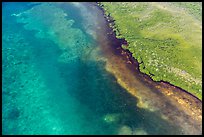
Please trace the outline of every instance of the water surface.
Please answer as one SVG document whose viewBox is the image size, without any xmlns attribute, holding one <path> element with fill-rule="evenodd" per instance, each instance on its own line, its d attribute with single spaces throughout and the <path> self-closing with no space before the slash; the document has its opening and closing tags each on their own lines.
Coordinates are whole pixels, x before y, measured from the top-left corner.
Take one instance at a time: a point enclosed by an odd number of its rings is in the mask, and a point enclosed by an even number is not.
<svg viewBox="0 0 204 137">
<path fill-rule="evenodd" d="M 2 128 L 3 134 L 58 134 L 62 135 L 67 134 L 181 134 L 185 133 L 178 125 L 170 122 L 161 116 L 160 111 L 153 111 L 141 107 L 137 107 L 138 99 L 129 93 L 126 88 L 119 83 L 117 78 L 114 74 L 107 70 L 107 64 L 114 63 L 117 57 L 110 45 L 121 44 L 113 41 L 106 36 L 107 26 L 102 12 L 95 4 L 81 3 L 9 3 L 3 3 L 2 25 L 3 31 L 2 42 L 3 40 L 2 51 L 2 70 L 3 74 L 2 81 Z M 145 90 L 146 88 L 143 84 L 139 90 Z M 137 83 L 136 87 L 140 86 Z M 157 94 L 161 97 L 163 95 Z"/>
</svg>

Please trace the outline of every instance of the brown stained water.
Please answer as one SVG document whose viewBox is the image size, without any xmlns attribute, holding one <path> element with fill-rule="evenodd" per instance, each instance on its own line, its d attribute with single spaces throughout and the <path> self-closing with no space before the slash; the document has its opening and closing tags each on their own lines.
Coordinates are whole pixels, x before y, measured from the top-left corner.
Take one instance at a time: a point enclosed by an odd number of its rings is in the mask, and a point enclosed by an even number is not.
<svg viewBox="0 0 204 137">
<path fill-rule="evenodd" d="M 202 110 L 202 102 L 178 88 L 163 82 L 154 82 L 146 75 L 139 72 L 138 67 L 138 63 L 132 58 L 130 53 L 121 48 L 121 43 L 125 43 L 124 39 L 118 40 L 115 36 L 104 17 L 103 12 L 96 3 L 11 3 L 3 3 L 2 26 L 3 29 L 2 60 L 3 75 L 2 80 L 2 134 L 55 134 L 59 135 L 82 134 L 104 135 L 111 134 L 159 135 L 172 134 L 202 134 L 201 130 Z"/>
<path fill-rule="evenodd" d="M 151 80 L 148 76 L 139 72 L 138 65 L 137 61 L 133 57 L 132 59 L 131 53 L 121 48 L 121 44 L 124 44 L 125 40 L 120 40 L 115 37 L 115 33 L 112 30 L 108 25 L 107 19 L 101 17 L 105 16 L 102 9 L 95 4 L 91 3 L 90 6 L 95 5 L 94 8 L 91 8 L 95 14 L 97 13 L 96 17 L 100 24 L 98 24 L 101 28 L 96 28 L 97 34 L 97 39 L 106 61 L 106 70 L 113 74 L 119 84 L 138 100 L 137 104 L 135 104 L 135 110 L 136 107 L 143 108 L 152 112 L 156 113 L 163 119 L 177 126 L 182 129 L 182 134 L 202 134 L 202 101 L 201 101 L 187 92 L 179 88 L 165 82 L 155 82 Z M 150 119 L 154 122 L 154 117 Z"/>
</svg>

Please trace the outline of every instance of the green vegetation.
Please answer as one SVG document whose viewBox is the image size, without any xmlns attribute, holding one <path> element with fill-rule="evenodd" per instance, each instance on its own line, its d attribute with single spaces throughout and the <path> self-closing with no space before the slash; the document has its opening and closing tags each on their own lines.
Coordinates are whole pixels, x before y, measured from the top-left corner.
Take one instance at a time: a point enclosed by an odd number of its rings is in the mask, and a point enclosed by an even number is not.
<svg viewBox="0 0 204 137">
<path fill-rule="evenodd" d="M 191 14 L 195 16 L 195 17 L 201 21 L 202 21 L 202 3 L 194 2 L 173 2 L 173 4 L 174 4 L 185 9 L 185 10 L 189 12 L 189 14 Z"/>
<path fill-rule="evenodd" d="M 198 97 L 200 99 L 202 99 L 202 24 L 201 20 L 202 16 L 201 11 L 202 11 L 202 7 L 201 3 L 153 3 L 146 3 L 136 2 L 132 3 L 124 2 L 119 2 L 115 3 L 109 2 L 103 2 L 99 4 L 104 8 L 106 15 L 109 15 L 115 20 L 114 25 L 110 25 L 116 33 L 118 38 L 125 38 L 128 43 L 128 47 L 124 47 L 133 53 L 133 57 L 139 61 L 140 65 L 140 71 L 147 74 L 151 76 L 153 80 L 158 81 L 162 80 L 167 81 L 176 86 L 178 86 L 184 89 Z"/>
</svg>

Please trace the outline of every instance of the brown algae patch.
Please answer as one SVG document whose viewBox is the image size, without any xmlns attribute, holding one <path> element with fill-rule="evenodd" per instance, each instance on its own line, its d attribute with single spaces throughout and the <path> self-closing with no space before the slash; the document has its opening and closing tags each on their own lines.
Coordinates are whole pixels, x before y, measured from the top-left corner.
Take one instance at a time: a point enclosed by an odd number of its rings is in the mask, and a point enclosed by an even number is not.
<svg viewBox="0 0 204 137">
<path fill-rule="evenodd" d="M 113 56 L 108 56 L 108 59 L 106 63 L 106 70 L 112 73 L 115 77 L 118 83 L 131 94 L 136 97 L 138 101 L 136 105 L 137 107 L 146 109 L 150 111 L 155 111 L 160 113 L 161 117 L 171 123 L 177 125 L 182 128 L 183 134 L 201 134 L 202 124 L 202 103 L 196 98 L 178 88 L 174 87 L 163 82 L 160 83 L 151 81 L 150 79 L 144 78 L 143 82 L 139 80 L 142 78 L 139 74 L 135 74 L 126 66 L 131 64 L 117 56 L 111 55 Z M 145 82 L 146 84 L 142 83 Z M 126 58 L 128 57 L 123 57 Z"/>
<path fill-rule="evenodd" d="M 138 100 L 137 106 L 141 108 L 149 108 L 149 106 L 147 102 L 145 103 L 143 102 L 141 97 L 140 94 L 137 89 L 138 88 L 142 86 L 140 82 L 135 79 L 134 75 L 133 75 L 125 70 L 128 68 L 126 68 L 125 63 L 120 63 L 123 61 L 117 58 L 115 58 L 115 64 L 111 63 L 112 62 L 106 62 L 106 70 L 114 75 L 118 83 L 131 94 L 139 99 Z M 138 84 L 133 84 L 133 83 L 137 83 Z M 136 87 L 135 85 L 137 85 L 137 88 Z M 125 73 L 120 73 L 123 72 Z M 133 82 L 128 82 L 131 81 Z M 110 57 L 109 60 L 110 61 Z"/>
</svg>

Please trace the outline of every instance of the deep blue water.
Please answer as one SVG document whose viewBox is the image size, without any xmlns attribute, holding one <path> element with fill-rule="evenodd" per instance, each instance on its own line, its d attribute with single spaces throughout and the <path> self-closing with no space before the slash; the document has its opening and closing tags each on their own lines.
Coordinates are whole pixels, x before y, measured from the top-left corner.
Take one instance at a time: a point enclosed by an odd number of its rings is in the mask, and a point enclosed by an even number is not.
<svg viewBox="0 0 204 137">
<path fill-rule="evenodd" d="M 38 3 L 34 4 L 28 3 L 3 3 L 2 23 L 3 33 L 2 39 L 3 43 L 2 48 L 2 68 L 3 74 L 2 81 L 2 128 L 3 134 L 173 134 L 178 132 L 174 127 L 154 113 L 136 107 L 137 100 L 125 91 L 116 81 L 115 77 L 105 70 L 105 62 L 96 59 L 100 53 L 97 50 L 97 41 L 88 34 L 83 26 L 83 18 L 80 14 L 79 10 L 70 3 L 66 3 L 67 6 L 54 3 Z"/>
</svg>

